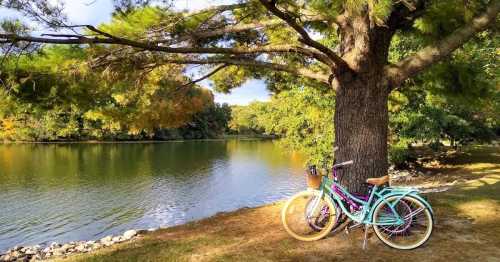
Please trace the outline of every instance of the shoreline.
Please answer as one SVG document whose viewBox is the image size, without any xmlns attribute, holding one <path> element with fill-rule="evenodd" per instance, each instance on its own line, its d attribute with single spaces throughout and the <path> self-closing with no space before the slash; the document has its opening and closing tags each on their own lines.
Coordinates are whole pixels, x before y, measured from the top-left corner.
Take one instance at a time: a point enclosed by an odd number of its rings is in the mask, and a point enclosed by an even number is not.
<svg viewBox="0 0 500 262">
<path fill-rule="evenodd" d="M 4 252 L 0 252 L 0 261 L 4 262 L 23 261 L 36 261 L 66 257 L 70 255 L 80 254 L 92 252 L 103 248 L 110 247 L 117 244 L 132 241 L 148 233 L 154 232 L 159 229 L 152 229 L 144 230 L 133 229 L 125 231 L 122 235 L 111 236 L 111 235 L 107 236 L 98 240 L 80 241 L 73 241 L 66 243 L 53 242 L 49 244 L 26 245 L 26 246 L 17 245 L 9 249 Z"/>
<path fill-rule="evenodd" d="M 15 246 L 3 252 L 0 249 L 0 262 L 24 261 L 26 257 L 29 261 L 38 261 L 42 260 L 64 258 L 76 255 L 81 255 L 97 251 L 106 248 L 111 248 L 119 244 L 126 244 L 142 238 L 151 234 L 158 234 L 164 231 L 173 230 L 177 228 L 182 228 L 218 219 L 220 217 L 229 216 L 233 216 L 244 212 L 282 205 L 287 199 L 283 199 L 275 202 L 251 207 L 242 207 L 235 210 L 218 212 L 210 216 L 186 222 L 181 224 L 164 227 L 145 229 L 131 229 L 126 231 L 121 235 L 110 235 L 97 240 L 84 241 L 84 240 L 61 243 L 53 242 L 49 244 L 42 244 L 22 246 L 21 245 Z M 416 171 L 400 170 L 392 170 L 391 175 L 391 182 L 397 186 L 407 186 L 418 177 L 422 179 L 425 175 Z M 438 185 L 422 185 L 418 186 L 423 194 L 444 192 L 456 185 L 458 181 L 451 183 L 442 183 Z"/>
<path fill-rule="evenodd" d="M 57 259 L 63 259 L 74 256 L 87 254 L 91 255 L 101 250 L 108 248 L 112 248 L 121 244 L 125 245 L 142 239 L 147 236 L 178 228 L 188 227 L 216 219 L 220 217 L 229 216 L 250 210 L 254 210 L 282 204 L 287 199 L 252 207 L 243 207 L 230 211 L 224 211 L 218 212 L 210 216 L 186 222 L 181 224 L 163 227 L 144 229 L 131 229 L 126 231 L 120 235 L 109 235 L 100 239 L 92 240 L 86 240 L 72 241 L 65 243 L 59 243 L 55 241 L 48 244 L 24 245 L 17 245 L 4 251 L 0 250 L 0 262 L 35 261 L 43 261 Z"/>
<path fill-rule="evenodd" d="M 57 141 L 0 141 L 0 145 L 33 144 L 72 144 L 155 144 L 168 143 L 197 142 L 204 142 L 232 140 L 269 140 L 280 139 L 276 136 L 256 136 L 238 135 L 234 136 L 225 136 L 218 138 L 187 139 L 160 140 L 100 140 L 79 140 Z"/>
</svg>

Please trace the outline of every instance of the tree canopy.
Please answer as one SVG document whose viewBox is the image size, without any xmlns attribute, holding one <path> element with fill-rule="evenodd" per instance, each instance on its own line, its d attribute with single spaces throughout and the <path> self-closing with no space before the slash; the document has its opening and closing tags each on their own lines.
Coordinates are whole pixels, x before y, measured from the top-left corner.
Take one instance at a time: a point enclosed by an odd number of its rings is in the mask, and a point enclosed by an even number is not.
<svg viewBox="0 0 500 262">
<path fill-rule="evenodd" d="M 71 33 L 53 33 L 38 37 L 29 35 L 29 28 L 16 22 L 4 21 L 0 38 L 8 47 L 12 42 L 15 47 L 41 43 L 64 44 L 89 44 L 94 51 L 92 58 L 93 65 L 111 67 L 116 64 L 132 66 L 137 70 L 148 70 L 168 64 L 210 64 L 212 68 L 222 65 L 228 66 L 223 71 L 239 71 L 218 82 L 222 91 L 242 83 L 243 79 L 252 77 L 263 78 L 272 83 L 285 81 L 290 76 L 313 79 L 319 83 L 327 84 L 335 77 L 347 71 L 360 70 L 352 59 L 355 52 L 364 52 L 359 45 L 348 55 L 339 44 L 341 29 L 349 18 L 361 17 L 366 11 L 372 27 L 397 29 L 397 35 L 418 40 L 413 44 L 421 49 L 392 56 L 394 63 L 386 65 L 385 80 L 395 86 L 449 54 L 478 32 L 485 29 L 495 18 L 500 8 L 497 1 L 470 1 L 460 4 L 452 0 L 442 1 L 409 0 L 401 1 L 384 0 L 340 1 L 289 1 L 249 0 L 230 5 L 215 6 L 198 12 L 175 11 L 167 1 L 159 1 L 152 7 L 152 1 L 128 1 L 115 0 L 116 10 L 111 23 L 98 26 L 88 25 L 67 25 L 62 6 L 52 5 L 50 1 L 42 0 L 31 1 L 3 0 L 0 5 L 17 10 L 37 21 L 58 30 L 65 30 Z M 336 50 L 345 53 L 341 58 Z M 108 44 L 99 47 L 94 44 Z"/>
</svg>

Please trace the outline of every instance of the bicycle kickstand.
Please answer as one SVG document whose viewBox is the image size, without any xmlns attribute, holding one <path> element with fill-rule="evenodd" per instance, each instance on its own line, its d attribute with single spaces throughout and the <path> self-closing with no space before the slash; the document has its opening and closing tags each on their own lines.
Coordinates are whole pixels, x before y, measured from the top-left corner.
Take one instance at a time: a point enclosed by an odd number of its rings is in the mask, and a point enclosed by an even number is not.
<svg viewBox="0 0 500 262">
<path fill-rule="evenodd" d="M 346 234 L 349 235 L 350 231 L 354 229 L 363 225 L 362 223 L 357 223 L 353 221 L 349 221 L 344 229 Z"/>
<path fill-rule="evenodd" d="M 367 241 L 368 233 L 369 225 L 367 224 L 365 224 L 364 233 L 363 248 L 363 250 L 366 250 L 367 246 Z"/>
</svg>

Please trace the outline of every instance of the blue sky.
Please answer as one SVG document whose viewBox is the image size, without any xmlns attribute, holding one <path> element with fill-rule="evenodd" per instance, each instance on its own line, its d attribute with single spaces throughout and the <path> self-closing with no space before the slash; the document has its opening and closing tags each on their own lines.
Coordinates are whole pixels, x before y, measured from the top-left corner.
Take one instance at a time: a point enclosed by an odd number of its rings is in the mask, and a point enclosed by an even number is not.
<svg viewBox="0 0 500 262">
<path fill-rule="evenodd" d="M 110 21 L 111 13 L 113 9 L 112 0 L 58 0 L 65 3 L 65 10 L 71 23 L 74 24 L 91 24 L 96 25 L 100 23 Z M 270 99 L 270 94 L 261 80 L 250 80 L 241 87 L 236 89 L 232 90 L 230 94 L 223 94 L 214 92 L 216 102 L 243 105 L 255 100 L 262 101 L 266 101 Z M 175 7 L 179 9 L 184 9 L 195 10 L 204 8 L 218 4 L 227 4 L 234 3 L 236 0 L 174 0 Z M 0 9 L 0 19 L 17 15 L 13 12 Z M 207 88 L 211 89 L 209 81 L 204 81 L 200 84 Z"/>
</svg>

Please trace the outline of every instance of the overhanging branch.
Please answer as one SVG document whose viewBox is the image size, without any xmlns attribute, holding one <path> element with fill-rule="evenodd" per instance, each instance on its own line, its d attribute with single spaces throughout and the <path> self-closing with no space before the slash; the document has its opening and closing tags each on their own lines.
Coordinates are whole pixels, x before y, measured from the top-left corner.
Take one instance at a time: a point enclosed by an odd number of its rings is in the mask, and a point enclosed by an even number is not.
<svg viewBox="0 0 500 262">
<path fill-rule="evenodd" d="M 455 50 L 461 46 L 477 33 L 486 29 L 489 25 L 495 21 L 500 9 L 500 1 L 492 1 L 485 12 L 472 20 L 472 22 L 461 28 L 437 43 L 426 47 L 411 56 L 405 58 L 393 65 L 386 66 L 385 71 L 385 78 L 388 84 L 394 88 L 398 86 L 407 79 L 414 76 L 427 68 L 451 54 Z"/>
<path fill-rule="evenodd" d="M 221 64 L 232 65 L 245 66 L 259 68 L 270 69 L 276 71 L 280 71 L 289 73 L 298 77 L 303 77 L 315 80 L 322 83 L 329 85 L 329 76 L 324 74 L 318 73 L 308 69 L 304 68 L 298 68 L 287 65 L 273 63 L 242 58 L 212 58 L 202 59 L 180 58 L 169 58 L 165 59 L 162 59 L 158 62 L 145 65 L 143 68 L 144 69 L 151 67 L 155 67 L 166 64 Z"/>
<path fill-rule="evenodd" d="M 183 87 L 192 85 L 202 81 L 206 79 L 207 79 L 221 70 L 227 67 L 228 65 L 226 64 L 222 64 L 224 65 L 220 65 L 205 75 L 197 79 L 191 81 L 181 86 Z"/>
<path fill-rule="evenodd" d="M 332 61 L 331 65 L 337 67 L 337 68 L 348 69 L 349 67 L 347 63 L 331 49 L 312 39 L 303 27 L 296 22 L 294 17 L 278 9 L 275 4 L 276 1 L 259 0 L 263 6 L 264 6 L 272 13 L 284 21 L 298 33 L 301 37 L 300 41 L 305 44 L 318 50 L 326 55 Z"/>
<path fill-rule="evenodd" d="M 174 47 L 162 46 L 145 42 L 136 41 L 114 36 L 110 34 L 101 31 L 92 26 L 86 26 L 90 30 L 105 37 L 90 37 L 75 35 L 50 35 L 52 38 L 43 37 L 23 36 L 12 34 L 4 34 L 0 33 L 0 42 L 31 42 L 38 43 L 61 44 L 110 44 L 134 47 L 142 50 L 155 51 L 176 54 L 231 54 L 235 55 L 267 53 L 299 53 L 326 63 L 326 57 L 319 52 L 307 48 L 290 45 L 276 45 L 248 47 L 221 48 L 217 47 L 203 48 L 205 47 Z M 53 38 L 56 36 L 63 38 Z"/>
</svg>

